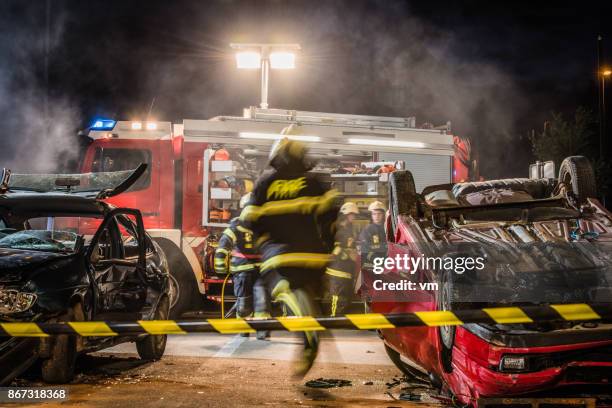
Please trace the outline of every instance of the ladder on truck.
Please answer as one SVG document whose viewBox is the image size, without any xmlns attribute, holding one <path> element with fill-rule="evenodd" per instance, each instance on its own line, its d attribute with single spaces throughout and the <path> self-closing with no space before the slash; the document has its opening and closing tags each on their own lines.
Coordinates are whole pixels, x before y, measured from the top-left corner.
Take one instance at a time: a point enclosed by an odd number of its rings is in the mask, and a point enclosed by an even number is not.
<svg viewBox="0 0 612 408">
<path fill-rule="evenodd" d="M 243 110 L 243 117 L 247 119 L 266 120 L 284 122 L 293 122 L 307 124 L 326 124 L 356 126 L 403 128 L 416 129 L 416 117 L 412 116 L 406 117 L 390 117 L 348 114 L 303 111 L 280 109 L 266 109 L 252 106 Z M 450 122 L 445 123 L 447 124 L 433 127 L 430 129 L 450 131 Z"/>
</svg>

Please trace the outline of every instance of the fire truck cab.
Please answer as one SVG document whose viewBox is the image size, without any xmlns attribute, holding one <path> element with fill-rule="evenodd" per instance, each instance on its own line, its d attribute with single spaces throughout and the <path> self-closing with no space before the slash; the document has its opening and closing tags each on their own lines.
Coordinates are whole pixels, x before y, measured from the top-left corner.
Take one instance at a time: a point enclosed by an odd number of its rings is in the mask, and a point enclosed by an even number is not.
<svg viewBox="0 0 612 408">
<path fill-rule="evenodd" d="M 204 299 L 222 301 L 220 289 L 225 277 L 216 275 L 211 261 L 217 239 L 232 217 L 239 214 L 238 202 L 241 195 L 247 192 L 266 166 L 269 149 L 285 127 L 294 124 L 300 133 L 291 137 L 306 142 L 319 164 L 314 171 L 329 174 L 330 180 L 347 200 L 355 201 L 363 211 L 362 224 L 368 223 L 367 205 L 374 200 L 386 201 L 386 173 L 395 169 L 409 169 L 414 176 L 417 189 L 430 185 L 469 180 L 472 166 L 469 142 L 450 134 L 450 123 L 439 127 L 417 128 L 415 117 L 402 118 L 336 114 L 250 107 L 244 110 L 243 116 L 221 116 L 206 120 L 186 119 L 174 125 L 170 122 L 95 120 L 87 135 L 91 140 L 82 161 L 81 172 L 97 172 L 133 169 L 141 163 L 148 163 L 147 171 L 135 185 L 122 195 L 108 200 L 115 205 L 140 209 L 147 230 L 157 241 L 166 253 L 172 275 L 172 313 L 175 317 L 186 311 L 202 308 Z"/>
</svg>

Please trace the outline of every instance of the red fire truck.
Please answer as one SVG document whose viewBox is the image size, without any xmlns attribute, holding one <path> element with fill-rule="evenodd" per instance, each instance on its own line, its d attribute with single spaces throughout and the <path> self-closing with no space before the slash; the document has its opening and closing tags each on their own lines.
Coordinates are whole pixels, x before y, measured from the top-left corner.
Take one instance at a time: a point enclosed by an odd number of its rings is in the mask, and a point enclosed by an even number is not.
<svg viewBox="0 0 612 408">
<path fill-rule="evenodd" d="M 274 141 L 281 137 L 282 129 L 294 123 L 300 134 L 292 137 L 306 142 L 319 164 L 315 171 L 326 173 L 345 198 L 355 202 L 363 209 L 362 223 L 367 223 L 367 205 L 374 200 L 385 201 L 387 172 L 397 168 L 410 170 L 414 176 L 417 189 L 434 184 L 442 184 L 470 179 L 472 165 L 469 142 L 450 134 L 450 123 L 439 127 L 416 128 L 415 117 L 404 118 L 335 114 L 252 107 L 244 110 L 243 116 L 221 116 L 206 120 L 184 120 L 176 125 L 169 122 L 95 120 L 87 134 L 91 141 L 82 160 L 82 173 L 131 169 L 142 163 L 148 163 L 148 170 L 129 191 L 108 201 L 119 206 L 140 209 L 147 229 L 167 253 L 173 278 L 172 308 L 174 316 L 201 307 L 204 299 L 223 301 L 220 289 L 225 277 L 214 274 L 211 259 L 217 238 L 232 218 L 239 213 L 238 204 L 241 195 L 247 192 L 266 166 L 268 152 Z M 233 301 L 228 295 L 224 301 Z"/>
</svg>

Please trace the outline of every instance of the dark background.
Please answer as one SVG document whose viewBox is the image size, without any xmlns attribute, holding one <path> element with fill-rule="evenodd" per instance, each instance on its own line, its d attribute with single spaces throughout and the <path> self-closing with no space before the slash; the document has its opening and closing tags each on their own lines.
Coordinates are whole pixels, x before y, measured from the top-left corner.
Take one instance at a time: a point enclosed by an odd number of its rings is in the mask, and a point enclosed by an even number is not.
<svg viewBox="0 0 612 408">
<path fill-rule="evenodd" d="M 0 164 L 21 171 L 43 171 L 74 166 L 80 139 L 75 134 L 97 116 L 124 119 L 147 119 L 172 120 L 241 113 L 242 108 L 259 103 L 259 71 L 237 71 L 229 42 L 299 42 L 303 48 L 294 71 L 271 71 L 270 107 L 343 113 L 417 117 L 417 123 L 429 122 L 439 125 L 451 120 L 453 133 L 472 138 L 481 158 L 481 171 L 485 177 L 527 176 L 527 166 L 533 159 L 527 134 L 540 131 L 553 110 L 571 116 L 578 106 L 585 106 L 597 113 L 596 35 L 604 38 L 604 59 L 609 62 L 605 49 L 612 47 L 611 10 L 595 2 L 524 2 L 284 1 L 226 1 L 0 0 L 0 16 Z M 46 110 L 51 122 L 44 121 Z"/>
</svg>

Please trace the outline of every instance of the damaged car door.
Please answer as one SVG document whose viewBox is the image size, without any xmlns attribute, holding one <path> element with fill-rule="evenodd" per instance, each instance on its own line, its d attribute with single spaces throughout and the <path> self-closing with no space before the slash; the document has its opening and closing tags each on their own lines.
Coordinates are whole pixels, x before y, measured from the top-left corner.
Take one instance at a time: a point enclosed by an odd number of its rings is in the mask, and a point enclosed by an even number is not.
<svg viewBox="0 0 612 408">
<path fill-rule="evenodd" d="M 113 211 L 107 216 L 92 240 L 90 252 L 90 259 L 95 278 L 94 279 L 97 293 L 96 310 L 96 317 L 101 320 L 126 320 L 137 318 L 145 303 L 147 290 L 143 275 L 145 261 L 144 256 L 144 244 L 142 236 L 135 225 L 128 220 L 127 213 L 131 211 L 119 209 Z"/>
</svg>

